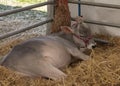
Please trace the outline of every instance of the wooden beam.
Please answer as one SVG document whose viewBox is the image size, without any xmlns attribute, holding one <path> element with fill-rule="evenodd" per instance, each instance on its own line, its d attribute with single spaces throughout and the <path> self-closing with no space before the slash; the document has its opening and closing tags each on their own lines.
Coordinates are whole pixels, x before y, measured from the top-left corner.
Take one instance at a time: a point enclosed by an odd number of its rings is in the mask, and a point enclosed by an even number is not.
<svg viewBox="0 0 120 86">
<path fill-rule="evenodd" d="M 51 27 L 51 33 L 58 32 L 60 31 L 60 26 L 70 26 L 71 24 L 71 20 L 70 13 L 68 5 L 68 0 L 55 0 L 55 11 L 54 20 Z"/>
</svg>

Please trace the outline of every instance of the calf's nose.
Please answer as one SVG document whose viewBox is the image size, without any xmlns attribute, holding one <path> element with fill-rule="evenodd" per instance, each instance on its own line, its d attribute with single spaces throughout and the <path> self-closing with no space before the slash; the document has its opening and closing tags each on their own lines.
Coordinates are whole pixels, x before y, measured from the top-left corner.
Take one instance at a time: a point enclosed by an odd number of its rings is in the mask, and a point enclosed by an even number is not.
<svg viewBox="0 0 120 86">
<path fill-rule="evenodd" d="M 96 45 L 93 45 L 92 48 L 93 49 L 97 47 Z"/>
</svg>

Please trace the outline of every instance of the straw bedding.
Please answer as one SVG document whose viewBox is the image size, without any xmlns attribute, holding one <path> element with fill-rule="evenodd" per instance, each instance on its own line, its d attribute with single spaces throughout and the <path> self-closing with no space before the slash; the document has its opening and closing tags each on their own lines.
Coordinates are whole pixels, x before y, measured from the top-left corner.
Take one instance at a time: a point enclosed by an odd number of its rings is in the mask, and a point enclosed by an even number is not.
<svg viewBox="0 0 120 86">
<path fill-rule="evenodd" d="M 89 60 L 75 63 L 70 66 L 63 71 L 69 76 L 65 79 L 60 81 L 56 81 L 48 80 L 41 78 L 34 78 L 24 77 L 20 75 L 15 73 L 15 72 L 5 68 L 5 67 L 0 66 L 0 86 L 120 86 L 120 38 L 116 37 L 112 37 L 104 36 L 97 35 L 97 37 L 109 40 L 109 41 L 114 43 L 114 45 L 98 45 L 98 47 L 92 51 L 91 56 L 90 54 L 91 58 Z M 23 41 L 22 39 L 18 39 L 14 40 L 10 41 L 12 42 L 2 44 L 0 47 L 0 55 L 1 57 L 8 53 L 9 49 L 10 51 L 12 47 L 19 43 Z"/>
</svg>

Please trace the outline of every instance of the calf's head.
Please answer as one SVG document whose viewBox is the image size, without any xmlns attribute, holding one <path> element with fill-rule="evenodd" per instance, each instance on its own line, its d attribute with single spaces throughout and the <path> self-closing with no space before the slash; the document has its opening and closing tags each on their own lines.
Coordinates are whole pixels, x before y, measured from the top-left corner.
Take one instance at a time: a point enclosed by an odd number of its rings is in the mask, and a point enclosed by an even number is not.
<svg viewBox="0 0 120 86">
<path fill-rule="evenodd" d="M 94 41 L 92 36 L 90 35 L 88 35 L 84 34 L 86 35 L 83 34 L 81 35 L 78 28 L 72 29 L 71 27 L 65 26 L 61 26 L 61 30 L 65 33 L 68 34 L 72 34 L 72 36 L 71 40 L 73 40 L 76 45 L 81 49 L 90 49 L 95 48 L 96 44 Z"/>
</svg>

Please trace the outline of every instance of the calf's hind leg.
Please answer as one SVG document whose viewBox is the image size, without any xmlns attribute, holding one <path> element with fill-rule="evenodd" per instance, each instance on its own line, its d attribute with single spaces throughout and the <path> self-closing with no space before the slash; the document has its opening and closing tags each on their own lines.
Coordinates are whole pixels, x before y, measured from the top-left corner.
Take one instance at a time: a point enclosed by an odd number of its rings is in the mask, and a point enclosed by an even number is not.
<svg viewBox="0 0 120 86">
<path fill-rule="evenodd" d="M 24 70 L 25 68 L 24 73 L 27 73 L 24 75 L 30 76 L 41 77 L 39 76 L 49 78 L 53 80 L 58 80 L 66 77 L 66 74 L 62 72 L 62 71 L 55 67 L 51 64 L 46 61 L 41 59 L 41 61 L 38 61 L 40 62 L 36 65 L 31 65 L 29 68 L 26 64 L 26 68 L 25 66 Z"/>
<path fill-rule="evenodd" d="M 44 70 L 40 71 L 40 75 L 44 77 L 45 77 L 55 80 L 59 80 L 60 78 L 60 80 L 66 77 L 67 75 L 57 68 L 50 64 L 48 64 L 44 63 L 43 65 L 43 69 Z"/>
</svg>

